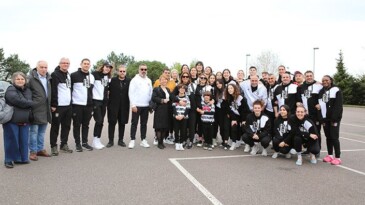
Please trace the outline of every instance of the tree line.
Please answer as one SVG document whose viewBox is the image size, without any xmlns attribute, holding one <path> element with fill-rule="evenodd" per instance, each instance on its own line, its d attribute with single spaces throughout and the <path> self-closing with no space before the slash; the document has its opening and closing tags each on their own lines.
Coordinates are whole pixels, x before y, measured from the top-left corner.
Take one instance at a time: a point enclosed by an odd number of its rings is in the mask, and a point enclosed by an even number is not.
<svg viewBox="0 0 365 205">
<path fill-rule="evenodd" d="M 344 62 L 343 52 L 341 51 L 337 60 L 336 72 L 333 77 L 335 83 L 343 92 L 344 104 L 359 105 L 365 105 L 365 74 L 353 76 L 347 72 Z M 148 68 L 148 76 L 153 82 L 159 78 L 164 68 L 168 67 L 165 63 L 157 61 L 151 61 L 143 60 L 137 62 L 133 56 L 126 55 L 123 53 L 117 54 L 113 51 L 104 59 L 100 59 L 93 66 L 93 70 L 94 70 L 101 66 L 107 60 L 115 68 L 123 64 L 127 66 L 127 75 L 131 78 L 138 73 L 138 66 L 142 63 L 146 64 Z M 11 77 L 14 72 L 21 71 L 24 73 L 28 73 L 31 69 L 30 65 L 19 58 L 18 54 L 12 54 L 6 58 L 3 48 L 0 48 L 0 81 L 10 81 Z M 259 67 L 265 66 L 264 70 L 273 71 L 273 68 L 277 68 L 278 60 L 278 56 L 268 51 L 266 51 L 257 57 L 256 62 Z M 176 61 L 170 68 L 180 71 L 182 64 Z M 197 60 L 195 59 L 190 62 L 189 66 L 194 67 Z"/>
</svg>

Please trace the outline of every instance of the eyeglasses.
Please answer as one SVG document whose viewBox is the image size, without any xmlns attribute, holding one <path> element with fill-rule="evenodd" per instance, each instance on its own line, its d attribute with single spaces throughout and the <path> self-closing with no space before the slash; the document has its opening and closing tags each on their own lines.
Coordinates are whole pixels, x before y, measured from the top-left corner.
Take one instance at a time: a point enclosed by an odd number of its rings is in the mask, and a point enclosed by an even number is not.
<svg viewBox="0 0 365 205">
<path fill-rule="evenodd" d="M 189 78 L 189 76 L 182 76 L 182 78 Z"/>
<path fill-rule="evenodd" d="M 147 69 L 140 68 L 142 69 L 139 70 L 143 71 L 147 71 Z"/>
<path fill-rule="evenodd" d="M 59 64 L 71 64 L 67 62 L 66 62 L 62 62 Z"/>
<path fill-rule="evenodd" d="M 127 72 L 125 70 L 120 70 L 119 72 L 123 73 Z"/>
</svg>

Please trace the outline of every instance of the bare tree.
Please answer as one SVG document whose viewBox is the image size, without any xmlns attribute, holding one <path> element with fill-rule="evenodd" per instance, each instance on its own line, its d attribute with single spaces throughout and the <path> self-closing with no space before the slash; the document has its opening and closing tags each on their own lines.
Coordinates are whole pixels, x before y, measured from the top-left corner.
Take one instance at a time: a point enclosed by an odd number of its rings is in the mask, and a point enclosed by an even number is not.
<svg viewBox="0 0 365 205">
<path fill-rule="evenodd" d="M 266 72 L 277 74 L 277 70 L 278 66 L 282 64 L 277 54 L 269 50 L 265 51 L 262 51 L 256 58 L 252 63 L 257 69 L 258 73 L 260 73 L 264 71 L 268 71 Z"/>
</svg>

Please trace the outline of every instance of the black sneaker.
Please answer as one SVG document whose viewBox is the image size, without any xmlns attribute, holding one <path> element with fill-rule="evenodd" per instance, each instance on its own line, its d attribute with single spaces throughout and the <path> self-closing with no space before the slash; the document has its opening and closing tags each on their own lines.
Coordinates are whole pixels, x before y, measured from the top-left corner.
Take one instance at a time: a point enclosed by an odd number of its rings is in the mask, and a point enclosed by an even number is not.
<svg viewBox="0 0 365 205">
<path fill-rule="evenodd" d="M 105 146 L 108 148 L 112 147 L 114 144 L 113 142 L 107 142 L 109 143 Z"/>
<path fill-rule="evenodd" d="M 126 147 L 126 143 L 125 145 L 124 141 L 118 141 L 118 145 L 122 147 Z"/>
<path fill-rule="evenodd" d="M 80 144 L 76 144 L 76 152 L 82 152 L 83 150 L 82 146 Z"/>
<path fill-rule="evenodd" d="M 82 147 L 89 151 L 92 151 L 93 149 L 91 146 L 86 143 L 84 143 L 83 142 Z"/>
<path fill-rule="evenodd" d="M 186 146 L 187 149 L 191 149 L 193 145 L 192 146 L 193 143 L 192 142 L 188 142 Z"/>
<path fill-rule="evenodd" d="M 4 163 L 5 167 L 11 169 L 9 168 L 14 168 L 14 166 L 13 162 L 6 162 Z"/>
<path fill-rule="evenodd" d="M 67 144 L 63 144 L 65 145 L 61 146 L 60 151 L 62 151 L 64 153 L 73 153 L 73 150 L 69 149 L 68 145 Z M 82 148 L 81 149 L 82 151 Z"/>
</svg>

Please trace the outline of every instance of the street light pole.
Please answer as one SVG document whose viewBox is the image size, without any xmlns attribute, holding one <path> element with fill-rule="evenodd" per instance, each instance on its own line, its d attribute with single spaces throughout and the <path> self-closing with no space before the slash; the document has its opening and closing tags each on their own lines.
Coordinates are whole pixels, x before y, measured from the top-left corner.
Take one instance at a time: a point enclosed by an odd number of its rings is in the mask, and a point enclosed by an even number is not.
<svg viewBox="0 0 365 205">
<path fill-rule="evenodd" d="M 250 54 L 246 54 L 246 72 L 245 74 L 248 78 L 248 57 L 250 57 Z"/>
<path fill-rule="evenodd" d="M 313 74 L 315 74 L 315 51 L 319 49 L 318 47 L 314 47 L 313 50 Z"/>
</svg>

